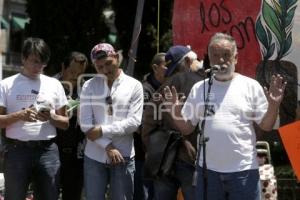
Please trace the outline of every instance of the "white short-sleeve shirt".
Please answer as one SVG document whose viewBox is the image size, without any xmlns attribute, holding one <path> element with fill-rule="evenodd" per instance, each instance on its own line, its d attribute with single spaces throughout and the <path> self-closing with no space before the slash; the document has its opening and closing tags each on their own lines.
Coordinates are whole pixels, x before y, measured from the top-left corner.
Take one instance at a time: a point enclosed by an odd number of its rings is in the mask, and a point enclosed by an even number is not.
<svg viewBox="0 0 300 200">
<path fill-rule="evenodd" d="M 38 79 L 31 79 L 21 74 L 16 74 L 1 81 L 0 92 L 0 106 L 5 107 L 7 114 L 19 111 L 23 109 L 43 103 L 49 105 L 51 108 L 51 112 L 56 112 L 54 111 L 66 105 L 67 105 L 67 99 L 65 95 L 64 89 L 59 81 L 53 78 L 44 75 L 40 75 Z M 22 141 L 35 140 L 48 140 L 56 136 L 56 129 L 49 121 L 43 122 L 39 121 L 35 122 L 26 122 L 20 120 L 6 127 L 6 136 L 10 138 L 17 139 Z"/>
<path fill-rule="evenodd" d="M 213 79 L 207 117 L 204 130 L 204 134 L 209 137 L 209 141 L 206 143 L 207 167 L 212 170 L 220 172 L 232 172 L 258 168 L 256 157 L 256 137 L 253 126 L 253 122 L 260 123 L 267 110 L 268 103 L 261 86 L 257 81 L 239 74 L 230 81 L 222 82 Z M 190 120 L 193 125 L 197 125 L 197 123 L 203 119 L 204 107 L 203 93 L 204 87 L 204 81 L 206 90 L 204 94 L 207 94 L 208 83 L 206 79 L 195 84 L 192 89 L 182 110 L 182 114 L 185 120 Z M 202 154 L 199 161 L 200 166 L 202 166 Z"/>
</svg>

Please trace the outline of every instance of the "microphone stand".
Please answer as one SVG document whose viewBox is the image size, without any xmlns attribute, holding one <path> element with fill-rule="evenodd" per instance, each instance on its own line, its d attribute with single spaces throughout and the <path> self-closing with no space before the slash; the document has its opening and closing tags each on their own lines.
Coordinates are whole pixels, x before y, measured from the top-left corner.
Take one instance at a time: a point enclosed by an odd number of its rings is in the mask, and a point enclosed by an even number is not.
<svg viewBox="0 0 300 200">
<path fill-rule="evenodd" d="M 208 88 L 207 95 L 205 98 L 205 81 L 204 84 L 204 97 L 205 101 L 204 108 L 204 117 L 202 121 L 201 122 L 201 128 L 199 131 L 198 145 L 198 149 L 196 157 L 195 165 L 197 166 L 198 163 L 200 158 L 201 150 L 201 146 L 203 150 L 203 152 L 202 150 L 203 158 L 202 168 L 203 178 L 203 199 L 206 200 L 207 200 L 207 172 L 206 153 L 206 142 L 210 141 L 209 140 L 209 137 L 207 137 L 204 135 L 204 131 L 206 119 L 208 112 L 208 107 L 210 96 L 211 88 L 213 81 L 212 76 L 213 78 L 214 73 L 212 71 L 209 73 Z M 197 182 L 197 178 L 198 174 L 196 169 L 193 176 L 193 181 L 192 185 L 195 186 L 196 186 Z"/>
</svg>

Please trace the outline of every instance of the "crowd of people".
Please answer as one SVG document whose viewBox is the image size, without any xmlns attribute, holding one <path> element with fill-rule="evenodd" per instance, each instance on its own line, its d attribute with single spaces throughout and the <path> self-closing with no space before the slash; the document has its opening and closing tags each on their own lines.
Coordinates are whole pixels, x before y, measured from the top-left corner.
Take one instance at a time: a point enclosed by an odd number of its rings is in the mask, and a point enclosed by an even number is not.
<svg viewBox="0 0 300 200">
<path fill-rule="evenodd" d="M 154 55 L 151 64 L 151 72 L 145 76 L 142 82 L 126 74 L 120 67 L 120 56 L 112 45 L 107 43 L 99 43 L 91 49 L 90 60 L 97 73 L 91 78 L 86 80 L 84 74 L 88 65 L 88 59 L 82 52 L 70 52 L 63 61 L 60 72 L 53 77 L 42 74 L 50 58 L 50 49 L 42 38 L 27 38 L 24 42 L 22 50 L 22 66 L 19 73 L 0 81 L 0 127 L 4 129 L 2 136 L 4 147 L 5 200 L 24 200 L 30 186 L 36 200 L 57 200 L 60 195 L 63 200 L 80 200 L 83 196 L 87 200 L 103 200 L 107 199 L 118 200 L 175 200 L 180 189 L 185 200 L 259 200 L 261 192 L 257 159 L 255 125 L 265 131 L 271 130 L 276 120 L 284 93 L 286 83 L 281 75 L 273 74 L 269 88 L 263 88 L 257 81 L 236 72 L 235 67 L 237 63 L 237 44 L 232 36 L 222 33 L 214 33 L 209 42 L 207 56 L 203 61 L 199 61 L 196 53 L 189 47 L 181 45 L 171 46 L 167 52 Z M 149 149 L 149 137 L 157 126 L 161 126 L 166 130 L 175 130 L 182 136 L 172 168 L 173 174 L 154 178 L 144 177 L 145 160 Z M 202 136 L 208 137 L 208 141 L 201 141 Z"/>
</svg>

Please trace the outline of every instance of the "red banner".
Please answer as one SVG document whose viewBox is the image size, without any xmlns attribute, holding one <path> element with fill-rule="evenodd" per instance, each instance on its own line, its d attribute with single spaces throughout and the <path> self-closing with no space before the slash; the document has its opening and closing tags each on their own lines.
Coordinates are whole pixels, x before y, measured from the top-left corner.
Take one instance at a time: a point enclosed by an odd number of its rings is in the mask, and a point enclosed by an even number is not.
<svg viewBox="0 0 300 200">
<path fill-rule="evenodd" d="M 202 59 L 205 53 L 207 53 L 207 47 L 209 39 L 215 32 L 225 32 L 231 35 L 236 39 L 238 48 L 238 63 L 235 70 L 240 73 L 251 77 L 255 77 L 256 67 L 261 60 L 260 48 L 255 33 L 255 26 L 256 20 L 261 8 L 261 0 L 242 1 L 240 0 L 185 0 L 175 0 L 174 4 L 173 21 L 173 40 L 174 44 L 191 45 L 192 49 L 197 53 L 199 58 Z"/>
</svg>

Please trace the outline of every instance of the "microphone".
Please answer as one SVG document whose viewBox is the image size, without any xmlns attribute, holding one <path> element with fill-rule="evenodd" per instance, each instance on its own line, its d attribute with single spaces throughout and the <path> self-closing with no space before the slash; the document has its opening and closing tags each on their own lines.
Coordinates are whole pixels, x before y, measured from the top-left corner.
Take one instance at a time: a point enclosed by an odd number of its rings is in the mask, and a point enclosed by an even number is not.
<svg viewBox="0 0 300 200">
<path fill-rule="evenodd" d="M 210 72 L 214 73 L 218 72 L 221 68 L 220 65 L 214 65 L 209 68 L 210 69 L 205 70 L 205 73 L 210 73 Z"/>
</svg>

